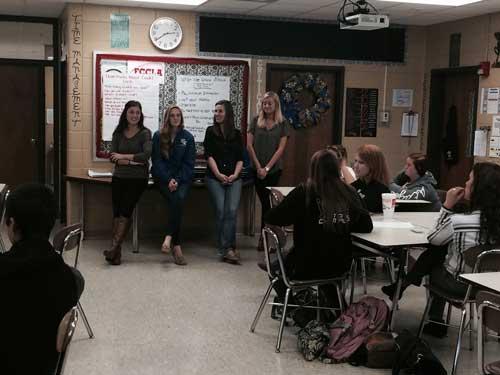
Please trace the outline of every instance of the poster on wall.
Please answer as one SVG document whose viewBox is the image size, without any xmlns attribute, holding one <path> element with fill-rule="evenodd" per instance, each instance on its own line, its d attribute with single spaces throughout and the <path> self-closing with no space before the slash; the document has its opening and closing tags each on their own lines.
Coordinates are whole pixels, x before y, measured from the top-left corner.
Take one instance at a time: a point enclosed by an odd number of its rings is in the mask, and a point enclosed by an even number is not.
<svg viewBox="0 0 500 375">
<path fill-rule="evenodd" d="M 362 88 L 347 88 L 346 97 L 346 108 L 345 131 L 345 137 L 376 137 L 377 129 L 378 94 L 378 89 Z"/>
<path fill-rule="evenodd" d="M 220 100 L 230 100 L 233 106 L 235 117 L 235 126 L 246 135 L 249 66 L 247 61 L 237 60 L 221 60 L 165 57 L 161 56 L 143 56 L 95 53 L 94 55 L 94 94 L 94 110 L 95 160 L 107 159 L 110 153 L 112 134 L 118 123 L 120 115 L 127 101 L 136 100 L 141 103 L 144 116 L 144 124 L 153 133 L 161 127 L 164 110 L 174 104 L 179 105 L 183 111 L 185 128 L 192 133 L 195 138 L 198 157 L 203 154 L 202 144 L 207 127 L 213 124 L 213 110 L 216 102 Z"/>
<path fill-rule="evenodd" d="M 498 114 L 500 110 L 500 88 L 482 88 L 481 97 L 480 112 L 484 114 Z"/>
<path fill-rule="evenodd" d="M 413 89 L 393 89 L 393 93 L 392 104 L 393 107 L 412 107 L 413 105 Z"/>
</svg>

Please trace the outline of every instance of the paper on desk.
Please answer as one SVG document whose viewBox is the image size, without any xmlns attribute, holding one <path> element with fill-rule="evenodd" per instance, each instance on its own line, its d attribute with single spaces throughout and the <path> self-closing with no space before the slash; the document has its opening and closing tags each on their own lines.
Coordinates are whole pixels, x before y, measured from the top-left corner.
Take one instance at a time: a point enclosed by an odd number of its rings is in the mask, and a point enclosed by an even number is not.
<svg viewBox="0 0 500 375">
<path fill-rule="evenodd" d="M 414 227 L 410 222 L 392 221 L 373 221 L 373 227 L 376 228 L 383 228 L 402 229 L 410 229 Z"/>
<path fill-rule="evenodd" d="M 102 172 L 94 171 L 90 169 L 88 171 L 88 176 L 91 177 L 112 177 L 112 172 Z"/>
</svg>

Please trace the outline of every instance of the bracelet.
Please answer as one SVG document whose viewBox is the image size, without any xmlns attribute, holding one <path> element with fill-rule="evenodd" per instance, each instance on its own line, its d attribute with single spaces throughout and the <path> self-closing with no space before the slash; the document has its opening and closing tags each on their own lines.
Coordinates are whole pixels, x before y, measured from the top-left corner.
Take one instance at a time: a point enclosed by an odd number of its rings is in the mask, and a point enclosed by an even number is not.
<svg viewBox="0 0 500 375">
<path fill-rule="evenodd" d="M 269 172 L 270 168 L 266 166 L 265 168 L 264 168 L 266 172 Z"/>
</svg>

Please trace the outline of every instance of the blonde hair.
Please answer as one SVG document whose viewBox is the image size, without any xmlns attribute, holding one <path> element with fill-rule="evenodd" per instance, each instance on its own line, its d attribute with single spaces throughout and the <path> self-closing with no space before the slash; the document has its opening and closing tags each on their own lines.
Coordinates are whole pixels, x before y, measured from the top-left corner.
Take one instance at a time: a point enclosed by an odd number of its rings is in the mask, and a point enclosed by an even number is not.
<svg viewBox="0 0 500 375">
<path fill-rule="evenodd" d="M 265 115 L 262 106 L 263 101 L 268 98 L 272 98 L 275 104 L 274 118 L 273 119 L 274 123 L 280 123 L 284 121 L 284 117 L 281 110 L 281 106 L 279 98 L 276 93 L 272 91 L 267 91 L 264 95 L 260 101 L 259 106 L 259 111 L 257 119 L 257 126 L 261 128 L 265 127 Z"/>
</svg>

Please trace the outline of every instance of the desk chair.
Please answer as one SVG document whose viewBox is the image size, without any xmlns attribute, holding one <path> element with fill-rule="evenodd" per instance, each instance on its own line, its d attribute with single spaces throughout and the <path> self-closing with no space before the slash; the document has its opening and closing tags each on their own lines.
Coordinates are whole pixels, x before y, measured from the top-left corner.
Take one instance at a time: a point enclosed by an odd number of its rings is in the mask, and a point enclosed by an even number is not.
<svg viewBox="0 0 500 375">
<path fill-rule="evenodd" d="M 75 260 L 73 267 L 77 269 L 80 247 L 82 235 L 82 225 L 79 223 L 71 225 L 62 228 L 54 235 L 53 244 L 55 251 L 59 252 L 62 257 L 64 252 L 72 250 L 76 248 Z M 80 301 L 77 302 L 77 307 L 81 315 L 89 336 L 89 338 L 93 338 L 94 336 L 92 329 L 88 321 Z"/>
<path fill-rule="evenodd" d="M 9 190 L 7 185 L 4 185 L 4 187 L 0 192 L 0 252 L 4 252 L 7 250 L 5 244 L 1 235 L 2 226 L 5 212 L 5 205 L 9 194 Z"/>
<path fill-rule="evenodd" d="M 472 335 L 473 331 L 474 311 L 473 304 L 476 303 L 472 285 L 469 283 L 465 297 L 459 298 L 455 295 L 450 294 L 447 290 L 444 290 L 435 285 L 428 284 L 424 286 L 428 289 L 428 294 L 427 303 L 423 314 L 418 333 L 418 337 L 422 336 L 424 324 L 431 321 L 428 316 L 433 296 L 437 296 L 445 299 L 449 306 L 457 308 L 461 310 L 461 317 L 454 358 L 451 375 L 456 375 L 458 363 L 463 333 L 467 327 L 469 330 L 470 350 L 473 350 L 473 344 Z M 500 250 L 485 250 L 478 255 L 473 269 L 473 273 L 486 272 L 496 272 L 500 271 Z M 477 249 L 481 246 L 476 246 L 464 252 L 477 253 Z M 441 324 L 456 328 L 456 326 L 452 326 L 448 323 L 434 322 L 434 323 Z M 466 324 L 467 312 L 467 306 L 469 310 L 469 318 Z M 468 258 L 465 253 L 463 257 Z"/>
<path fill-rule="evenodd" d="M 273 303 L 273 305 L 282 306 L 283 308 L 278 334 L 276 346 L 276 353 L 280 352 L 283 330 L 285 323 L 288 307 L 294 307 L 313 308 L 317 310 L 319 316 L 320 309 L 332 310 L 333 308 L 325 307 L 321 307 L 319 303 L 319 296 L 316 306 L 304 306 L 292 305 L 288 303 L 291 293 L 312 287 L 318 287 L 324 285 L 335 285 L 339 301 L 340 311 L 344 312 L 344 303 L 343 294 L 341 294 L 341 286 L 348 277 L 348 275 L 344 275 L 336 278 L 311 280 L 293 280 L 288 277 L 286 272 L 282 247 L 279 238 L 285 237 L 282 228 L 275 226 L 273 230 L 266 226 L 262 231 L 264 243 L 264 251 L 268 274 L 270 282 L 259 307 L 250 329 L 250 332 L 254 332 L 262 312 L 268 300 L 274 285 L 277 281 L 282 280 L 287 287 L 284 303 Z M 271 254 L 275 252 L 279 265 L 279 272 L 272 271 L 271 266 L 272 263 Z"/>
<path fill-rule="evenodd" d="M 476 301 L 478 312 L 478 369 L 480 374 L 493 374 L 500 375 L 500 360 L 486 365 L 484 365 L 484 338 L 486 333 L 485 329 L 489 329 L 495 332 L 500 332 L 500 295 L 485 291 L 479 291 L 476 296 Z"/>
<path fill-rule="evenodd" d="M 55 375 L 61 375 L 64 370 L 66 353 L 76 328 L 76 326 L 78 319 L 78 308 L 74 306 L 71 310 L 66 313 L 59 325 L 57 335 L 56 349 L 59 355 L 56 368 Z"/>
</svg>

